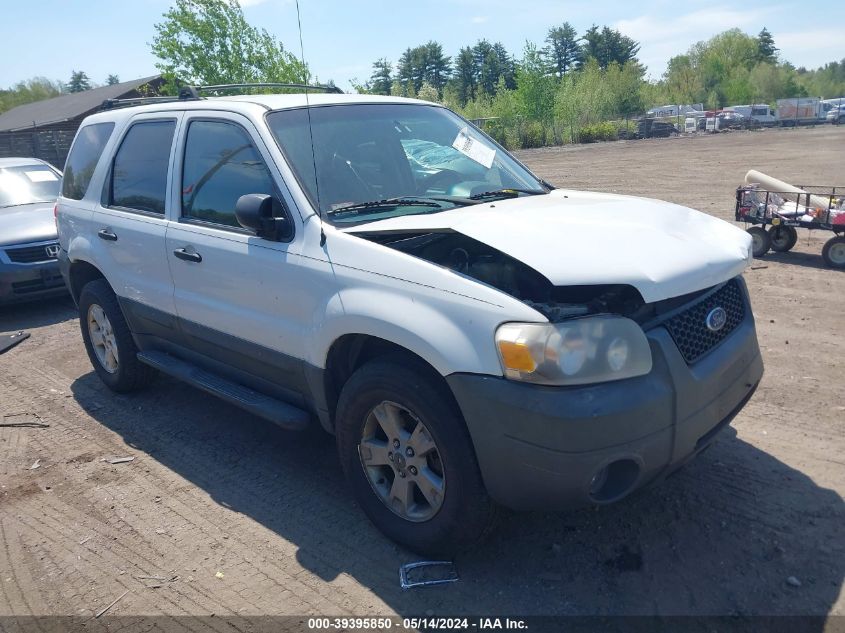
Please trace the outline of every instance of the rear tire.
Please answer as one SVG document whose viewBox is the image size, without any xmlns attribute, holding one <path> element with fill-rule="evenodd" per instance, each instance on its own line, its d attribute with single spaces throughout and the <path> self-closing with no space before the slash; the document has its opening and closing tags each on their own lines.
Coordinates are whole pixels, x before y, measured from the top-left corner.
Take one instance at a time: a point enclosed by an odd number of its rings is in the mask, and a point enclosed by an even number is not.
<svg viewBox="0 0 845 633">
<path fill-rule="evenodd" d="M 752 236 L 752 253 L 755 258 L 759 258 L 765 255 L 769 251 L 771 244 L 771 238 L 768 232 L 763 227 L 757 226 L 753 226 L 746 231 Z"/>
<path fill-rule="evenodd" d="M 770 245 L 771 249 L 777 252 L 787 252 L 793 248 L 797 242 L 798 238 L 797 230 L 793 227 L 789 226 L 778 225 L 770 228 L 768 232 L 770 239 Z"/>
<path fill-rule="evenodd" d="M 841 270 L 845 269 L 845 236 L 837 236 L 828 240 L 825 244 L 822 251 L 822 256 L 826 264 L 832 268 Z"/>
<path fill-rule="evenodd" d="M 112 390 L 121 393 L 138 390 L 148 385 L 156 375 L 156 370 L 138 361 L 137 356 L 138 351 L 115 294 L 105 279 L 97 279 L 86 284 L 81 291 L 79 301 L 80 326 L 85 347 L 91 362 L 100 379 Z"/>
<path fill-rule="evenodd" d="M 468 432 L 458 408 L 447 388 L 438 382 L 425 365 L 405 356 L 392 356 L 373 360 L 357 370 L 343 387 L 338 403 L 336 421 L 337 444 L 343 469 L 357 501 L 375 526 L 391 539 L 424 556 L 450 556 L 480 540 L 492 528 L 495 508 L 485 489 Z"/>
</svg>

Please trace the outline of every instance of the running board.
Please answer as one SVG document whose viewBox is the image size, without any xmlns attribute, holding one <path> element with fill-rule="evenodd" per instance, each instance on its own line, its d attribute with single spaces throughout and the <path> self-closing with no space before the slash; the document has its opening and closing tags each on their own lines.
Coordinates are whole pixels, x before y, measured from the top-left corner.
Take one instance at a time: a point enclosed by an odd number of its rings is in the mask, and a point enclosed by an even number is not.
<svg viewBox="0 0 845 633">
<path fill-rule="evenodd" d="M 164 373 L 220 398 L 242 409 L 267 420 L 285 429 L 298 431 L 306 429 L 310 423 L 310 416 L 308 412 L 277 399 L 265 395 L 200 368 L 166 353 L 157 351 L 142 351 L 137 354 L 138 360 Z"/>
</svg>

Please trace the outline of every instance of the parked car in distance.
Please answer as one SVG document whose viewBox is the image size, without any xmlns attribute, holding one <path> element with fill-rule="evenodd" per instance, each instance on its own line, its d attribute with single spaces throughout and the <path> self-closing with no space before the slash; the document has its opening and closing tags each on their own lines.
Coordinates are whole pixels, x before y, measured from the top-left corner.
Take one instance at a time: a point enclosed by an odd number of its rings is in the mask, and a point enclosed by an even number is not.
<svg viewBox="0 0 845 633">
<path fill-rule="evenodd" d="M 845 104 L 834 106 L 828 111 L 825 118 L 827 122 L 835 124 L 839 124 L 845 121 Z"/>
<path fill-rule="evenodd" d="M 749 120 L 745 115 L 737 111 L 729 110 L 724 110 L 717 114 L 719 121 L 719 128 L 720 130 L 745 127 L 748 124 Z"/>
<path fill-rule="evenodd" d="M 487 534 L 496 506 L 549 511 L 615 502 L 676 470 L 709 445 L 751 397 L 764 372 L 743 272 L 751 261 L 751 236 L 727 222 L 678 205 L 634 197 L 553 188 L 462 117 L 438 104 L 395 97 L 334 94 L 247 95 L 203 99 L 186 92 L 183 99 L 103 111 L 84 120 L 70 151 L 57 213 L 63 273 L 79 310 L 82 339 L 96 373 L 112 391 L 127 392 L 147 386 L 158 370 L 293 431 L 317 424 L 335 435 L 340 461 L 357 502 L 378 528 L 398 542 L 426 555 L 449 555 Z"/>
<path fill-rule="evenodd" d="M 59 250 L 54 211 L 59 192 L 62 174 L 44 161 L 31 158 L 0 158 L 0 304 L 11 303 L 38 299 L 47 296 L 66 294 L 67 290 L 61 276 L 57 260 Z"/>
</svg>

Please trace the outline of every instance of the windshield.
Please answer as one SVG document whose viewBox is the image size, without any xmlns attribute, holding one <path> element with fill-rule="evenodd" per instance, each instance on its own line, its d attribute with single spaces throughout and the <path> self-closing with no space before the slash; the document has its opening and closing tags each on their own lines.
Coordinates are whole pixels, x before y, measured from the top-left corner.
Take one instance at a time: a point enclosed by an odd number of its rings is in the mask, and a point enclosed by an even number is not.
<svg viewBox="0 0 845 633">
<path fill-rule="evenodd" d="M 45 165 L 23 165 L 19 166 L 0 168 L 0 207 L 4 207 L 42 202 L 53 202 L 59 197 L 60 179 L 56 172 Z"/>
<path fill-rule="evenodd" d="M 544 185 L 500 147 L 464 120 L 445 108 L 412 104 L 353 104 L 315 107 L 310 109 L 312 130 L 309 135 L 308 110 L 302 108 L 272 112 L 266 116 L 269 126 L 310 201 L 331 222 L 337 224 L 359 223 L 401 215 L 437 212 L 470 202 L 482 194 L 507 189 L 509 195 L 517 195 L 516 189 L 531 193 L 545 193 Z M 378 201 L 391 203 L 367 205 Z"/>
</svg>

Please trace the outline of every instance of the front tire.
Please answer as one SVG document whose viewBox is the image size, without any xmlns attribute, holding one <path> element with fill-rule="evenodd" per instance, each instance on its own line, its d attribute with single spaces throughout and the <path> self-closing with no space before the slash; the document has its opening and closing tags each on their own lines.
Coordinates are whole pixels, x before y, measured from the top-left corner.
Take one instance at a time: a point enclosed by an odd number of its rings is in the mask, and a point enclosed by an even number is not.
<svg viewBox="0 0 845 633">
<path fill-rule="evenodd" d="M 393 540 L 424 556 L 449 556 L 479 541 L 492 527 L 495 509 L 485 490 L 469 435 L 458 408 L 444 384 L 439 384 L 424 365 L 404 356 L 373 360 L 357 370 L 343 387 L 338 403 L 336 421 L 337 443 L 342 466 L 356 499 L 375 526 Z"/>
<path fill-rule="evenodd" d="M 769 251 L 771 244 L 771 238 L 768 232 L 763 227 L 757 226 L 753 226 L 746 231 L 752 236 L 752 253 L 755 258 L 759 258 L 765 255 Z"/>
<path fill-rule="evenodd" d="M 79 303 L 80 325 L 83 339 L 90 361 L 101 380 L 112 390 L 121 393 L 131 392 L 147 386 L 155 376 L 155 370 L 139 361 L 137 357 L 138 350 L 135 344 L 114 292 L 104 279 L 97 279 L 86 284 L 80 294 Z"/>
<path fill-rule="evenodd" d="M 777 252 L 787 252 L 793 248 L 797 242 L 798 238 L 797 230 L 793 227 L 780 225 L 771 227 L 768 232 L 770 239 L 770 243 L 771 249 Z"/>
</svg>

